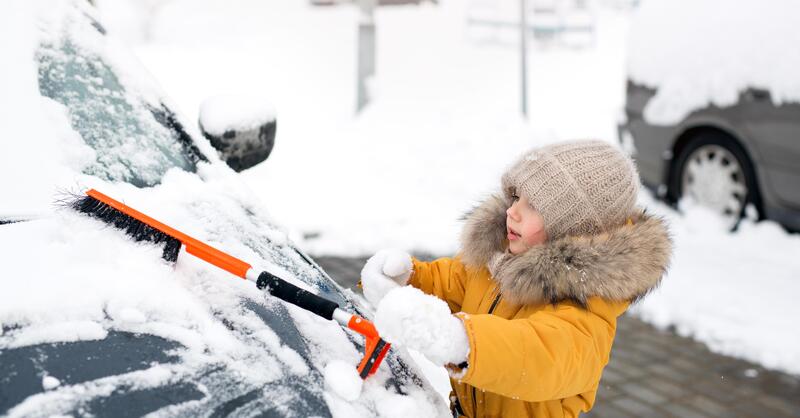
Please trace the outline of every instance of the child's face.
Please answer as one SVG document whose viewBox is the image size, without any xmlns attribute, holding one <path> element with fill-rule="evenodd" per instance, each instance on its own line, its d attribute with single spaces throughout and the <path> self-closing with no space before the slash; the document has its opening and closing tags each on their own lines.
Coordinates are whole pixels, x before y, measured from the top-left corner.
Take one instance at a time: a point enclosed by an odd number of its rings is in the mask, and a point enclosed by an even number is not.
<svg viewBox="0 0 800 418">
<path fill-rule="evenodd" d="M 547 239 L 547 235 L 544 228 L 544 220 L 540 213 L 529 204 L 524 197 L 513 196 L 513 204 L 507 210 L 507 237 L 509 241 L 509 251 L 513 254 L 520 254 L 525 251 L 530 247 L 544 243 Z"/>
</svg>

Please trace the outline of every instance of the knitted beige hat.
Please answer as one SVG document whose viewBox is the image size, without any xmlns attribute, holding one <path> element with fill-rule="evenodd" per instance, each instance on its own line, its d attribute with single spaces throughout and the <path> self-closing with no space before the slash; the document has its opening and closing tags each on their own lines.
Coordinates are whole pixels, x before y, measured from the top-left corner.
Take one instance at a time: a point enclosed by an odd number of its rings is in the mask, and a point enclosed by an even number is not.
<svg viewBox="0 0 800 418">
<path fill-rule="evenodd" d="M 546 231 L 550 240 L 567 235 L 590 235 L 623 223 L 634 211 L 639 184 L 639 178 L 632 160 L 618 149 L 603 141 L 584 140 L 558 143 L 535 149 L 522 156 L 502 177 L 502 188 L 507 197 L 516 194 L 525 198 L 543 217 Z"/>
</svg>

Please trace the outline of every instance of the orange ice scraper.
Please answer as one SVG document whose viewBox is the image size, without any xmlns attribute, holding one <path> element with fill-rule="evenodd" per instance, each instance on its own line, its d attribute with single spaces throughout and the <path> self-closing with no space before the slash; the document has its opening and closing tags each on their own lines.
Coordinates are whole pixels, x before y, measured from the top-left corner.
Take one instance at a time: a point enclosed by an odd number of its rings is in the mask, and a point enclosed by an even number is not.
<svg viewBox="0 0 800 418">
<path fill-rule="evenodd" d="M 70 203 L 71 207 L 123 230 L 137 241 L 148 241 L 156 243 L 165 242 L 163 257 L 169 261 L 176 261 L 181 245 L 185 246 L 186 252 L 242 278 L 255 283 L 257 287 L 284 301 L 314 313 L 328 320 L 334 320 L 365 337 L 365 353 L 357 368 L 362 380 L 374 374 L 390 348 L 390 344 L 382 339 L 371 322 L 357 315 L 342 310 L 337 303 L 311 293 L 265 271 L 254 270 L 250 264 L 195 239 L 95 190 L 91 189 Z"/>
</svg>

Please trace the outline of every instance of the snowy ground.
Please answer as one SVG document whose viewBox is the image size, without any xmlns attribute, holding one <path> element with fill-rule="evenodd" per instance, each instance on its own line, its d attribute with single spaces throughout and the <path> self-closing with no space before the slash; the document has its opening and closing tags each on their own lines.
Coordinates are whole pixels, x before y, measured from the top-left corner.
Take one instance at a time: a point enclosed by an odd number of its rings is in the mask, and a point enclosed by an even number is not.
<svg viewBox="0 0 800 418">
<path fill-rule="evenodd" d="M 606 8 L 599 10 L 596 43 L 593 48 L 569 49 L 534 44 L 529 61 L 530 118 L 519 117 L 519 62 L 514 33 L 466 26 L 467 1 L 443 0 L 437 5 L 389 7 L 377 12 L 378 74 L 372 84 L 375 100 L 360 116 L 354 118 L 357 11 L 352 7 L 311 8 L 301 1 L 204 1 L 173 0 L 158 9 L 140 25 L 113 25 L 135 43 L 137 53 L 191 120 L 205 97 L 227 93 L 243 93 L 269 98 L 277 109 L 278 137 L 269 161 L 242 174 L 245 180 L 294 239 L 313 254 L 362 255 L 388 246 L 445 255 L 457 250 L 458 217 L 476 201 L 497 187 L 498 175 L 522 150 L 559 139 L 593 137 L 615 142 L 615 122 L 624 98 L 624 59 L 629 13 Z M 752 360 L 769 367 L 800 374 L 800 334 L 794 331 L 800 308 L 792 296 L 800 291 L 800 236 L 788 234 L 771 222 L 745 223 L 737 234 L 725 233 L 714 216 L 693 207 L 682 217 L 644 192 L 639 203 L 670 220 L 676 244 L 675 258 L 662 287 L 633 311 L 660 327 L 675 326 L 678 332 L 705 342 L 715 351 Z"/>
</svg>

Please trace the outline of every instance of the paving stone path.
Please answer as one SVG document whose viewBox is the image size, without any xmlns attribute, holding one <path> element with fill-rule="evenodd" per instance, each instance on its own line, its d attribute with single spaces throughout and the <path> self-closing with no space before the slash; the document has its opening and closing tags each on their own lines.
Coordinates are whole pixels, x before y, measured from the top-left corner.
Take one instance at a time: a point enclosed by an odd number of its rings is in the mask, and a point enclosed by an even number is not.
<svg viewBox="0 0 800 418">
<path fill-rule="evenodd" d="M 659 330 L 632 316 L 624 315 L 618 322 L 618 328 L 610 363 L 605 367 L 596 404 L 592 411 L 583 417 L 594 418 L 672 417 L 689 418 L 737 417 L 746 418 L 778 417 L 800 417 L 800 377 L 767 370 L 760 366 L 740 360 L 712 353 L 702 344 L 667 331 Z M 313 257 L 341 285 L 354 289 L 365 258 Z"/>
</svg>

